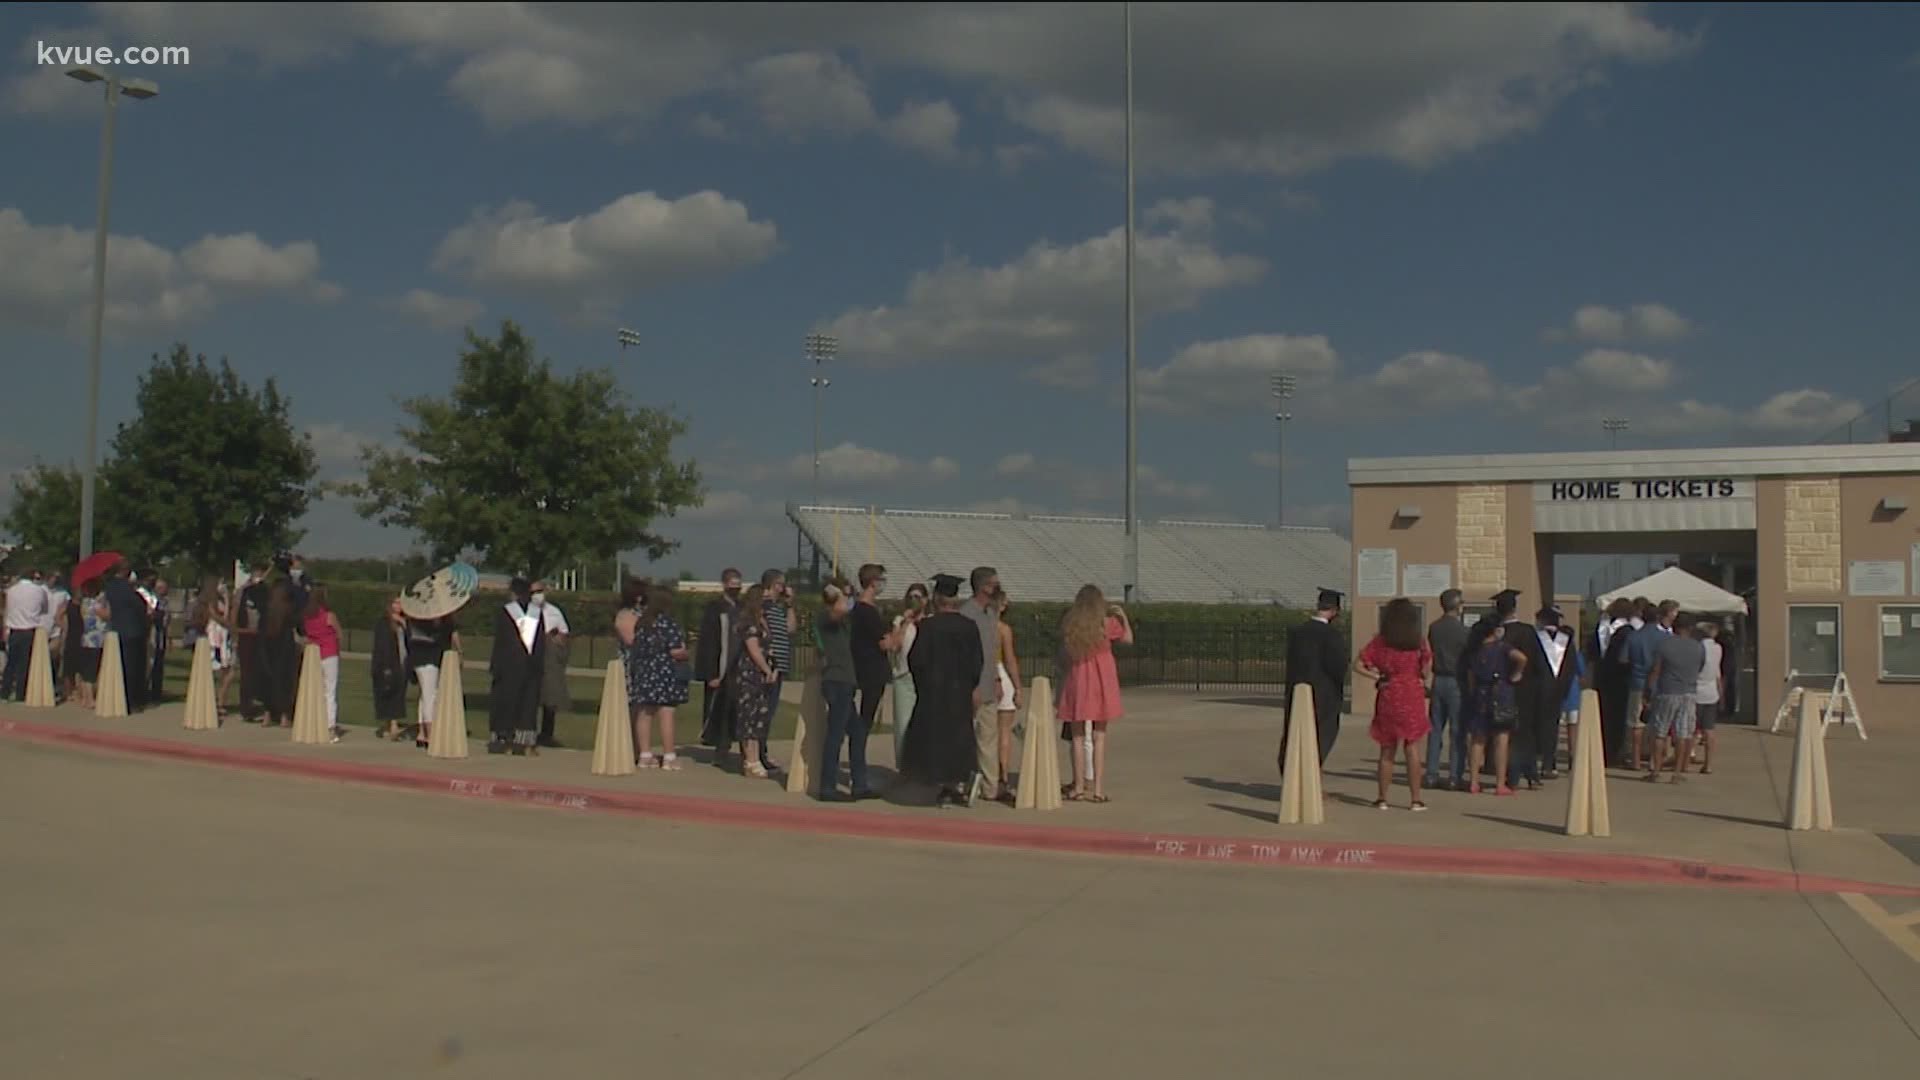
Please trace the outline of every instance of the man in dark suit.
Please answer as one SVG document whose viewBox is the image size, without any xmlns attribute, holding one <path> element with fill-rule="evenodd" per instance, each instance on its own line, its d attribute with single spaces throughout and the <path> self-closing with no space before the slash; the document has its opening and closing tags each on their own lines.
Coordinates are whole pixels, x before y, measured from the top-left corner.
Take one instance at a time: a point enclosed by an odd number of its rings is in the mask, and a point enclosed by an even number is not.
<svg viewBox="0 0 1920 1080">
<path fill-rule="evenodd" d="M 1343 703 L 1345 678 L 1349 664 L 1347 645 L 1332 625 L 1340 612 L 1344 593 L 1324 588 L 1319 591 L 1316 610 L 1312 617 L 1289 633 L 1286 658 L 1287 702 L 1286 722 L 1278 760 L 1284 774 L 1294 695 L 1304 686 L 1311 695 L 1315 710 L 1319 758 L 1323 767 L 1329 757 L 1338 735 Z"/>
<path fill-rule="evenodd" d="M 150 674 L 147 662 L 149 639 L 152 627 L 150 608 L 129 580 L 131 572 L 129 564 L 123 559 L 108 573 L 102 587 L 102 598 L 109 606 L 109 629 L 118 635 L 127 708 L 130 713 L 140 712 L 146 706 Z"/>
</svg>

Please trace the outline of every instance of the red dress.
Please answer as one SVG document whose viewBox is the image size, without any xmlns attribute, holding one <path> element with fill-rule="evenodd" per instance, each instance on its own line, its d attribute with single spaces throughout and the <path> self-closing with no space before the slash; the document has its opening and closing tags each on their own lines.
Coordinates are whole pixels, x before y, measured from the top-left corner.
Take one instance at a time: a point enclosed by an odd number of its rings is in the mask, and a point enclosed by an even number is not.
<svg viewBox="0 0 1920 1080">
<path fill-rule="evenodd" d="M 1120 690 L 1111 644 L 1124 636 L 1125 630 L 1118 618 L 1108 617 L 1105 627 L 1105 640 L 1089 654 L 1072 662 L 1063 676 L 1058 697 L 1057 719 L 1064 723 L 1107 723 L 1122 717 Z"/>
<path fill-rule="evenodd" d="M 1384 678 L 1378 685 L 1375 708 L 1370 728 L 1370 736 L 1383 747 L 1424 739 L 1430 730 L 1429 709 L 1422 678 L 1432 665 L 1432 652 L 1424 640 L 1418 651 L 1390 649 L 1381 637 L 1377 636 L 1362 650 L 1361 661 L 1383 674 Z"/>
</svg>

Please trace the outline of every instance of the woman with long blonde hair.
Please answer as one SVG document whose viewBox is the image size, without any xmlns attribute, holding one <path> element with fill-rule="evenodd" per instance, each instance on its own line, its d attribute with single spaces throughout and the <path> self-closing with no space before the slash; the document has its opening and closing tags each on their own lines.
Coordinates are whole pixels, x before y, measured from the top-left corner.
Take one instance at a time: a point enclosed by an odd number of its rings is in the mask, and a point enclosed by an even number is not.
<svg viewBox="0 0 1920 1080">
<path fill-rule="evenodd" d="M 1061 623 L 1067 666 L 1061 682 L 1057 717 L 1072 731 L 1072 785 L 1067 796 L 1069 800 L 1108 803 L 1104 788 L 1107 771 L 1105 757 L 1108 725 L 1123 715 L 1113 647 L 1116 643 L 1131 645 L 1135 636 L 1126 612 L 1118 605 L 1110 605 L 1097 585 L 1083 585 Z M 1087 790 L 1086 742 L 1090 738 L 1093 746 L 1092 791 Z"/>
</svg>

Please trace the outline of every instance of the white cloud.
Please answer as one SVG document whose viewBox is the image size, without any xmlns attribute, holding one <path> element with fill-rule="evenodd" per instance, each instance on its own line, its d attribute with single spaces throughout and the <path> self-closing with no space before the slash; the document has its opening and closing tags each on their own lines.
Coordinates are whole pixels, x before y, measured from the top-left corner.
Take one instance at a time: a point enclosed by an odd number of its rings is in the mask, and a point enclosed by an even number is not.
<svg viewBox="0 0 1920 1080">
<path fill-rule="evenodd" d="M 392 307 L 417 319 L 432 329 L 443 331 L 454 330 L 473 325 L 484 312 L 484 305 L 472 298 L 443 295 L 429 290 L 416 288 L 391 303 Z"/>
<path fill-rule="evenodd" d="M 1693 328 L 1690 321 L 1669 307 L 1655 303 L 1642 303 L 1621 310 L 1599 305 L 1585 305 L 1575 312 L 1569 328 L 1548 330 L 1546 337 L 1550 340 L 1616 344 L 1635 341 L 1652 342 L 1672 342 L 1688 336 Z"/>
<path fill-rule="evenodd" d="M 1100 382 L 1097 362 L 1092 356 L 1082 353 L 1074 353 L 1024 369 L 1019 376 L 1022 380 L 1058 389 L 1074 391 L 1085 391 L 1096 387 Z"/>
<path fill-rule="evenodd" d="M 1675 370 L 1673 363 L 1645 355 L 1612 349 L 1596 349 L 1585 354 L 1574 364 L 1574 373 L 1591 386 L 1631 393 L 1650 393 L 1667 389 L 1674 381 Z"/>
<path fill-rule="evenodd" d="M 1033 454 L 1024 452 L 1004 456 L 997 464 L 995 470 L 996 475 L 1004 477 L 1018 476 L 1032 471 L 1036 463 L 1036 458 Z"/>
<path fill-rule="evenodd" d="M 961 122 L 960 114 L 948 101 L 909 103 L 886 123 L 886 135 L 897 144 L 937 159 L 952 159 L 958 155 L 957 143 Z"/>
<path fill-rule="evenodd" d="M 746 66 L 744 77 L 745 91 L 769 130 L 798 139 L 816 133 L 847 136 L 867 130 L 877 123 L 874 107 L 862 78 L 836 55 L 817 52 L 794 52 L 757 59 Z"/>
<path fill-rule="evenodd" d="M 1034 142 L 997 146 L 994 151 L 995 161 L 1004 175 L 1013 176 L 1023 171 L 1027 165 L 1045 155 L 1045 148 Z"/>
<path fill-rule="evenodd" d="M 823 484 L 843 487 L 893 484 L 922 479 L 949 479 L 959 472 L 958 464 L 943 456 L 920 462 L 885 451 L 848 442 L 820 451 L 820 475 Z M 809 482 L 813 475 L 813 459 L 805 454 L 795 456 L 784 464 L 777 479 L 790 483 Z"/>
<path fill-rule="evenodd" d="M 1111 343 L 1120 334 L 1124 269 L 1124 230 L 1116 229 L 1069 246 L 1040 241 L 1009 262 L 984 268 L 960 258 L 914 275 L 900 304 L 851 310 L 814 329 L 839 336 L 844 357 L 876 366 L 902 366 L 928 360 L 1054 359 Z M 1136 234 L 1136 300 L 1141 315 L 1189 309 L 1208 294 L 1259 280 L 1268 266 L 1260 257 L 1220 253 L 1204 240 L 1168 232 L 1143 231 Z"/>
<path fill-rule="evenodd" d="M 1747 413 L 1744 419 L 1746 425 L 1757 431 L 1785 434 L 1818 434 L 1845 424 L 1862 412 L 1862 403 L 1822 390 L 1803 388 L 1776 394 Z"/>
<path fill-rule="evenodd" d="M 779 509 L 777 501 L 762 500 L 739 490 L 707 491 L 701 506 L 678 513 L 674 520 L 690 522 L 729 522 L 764 516 Z"/>
<path fill-rule="evenodd" d="M 690 277 L 722 274 L 765 261 L 777 250 L 777 230 L 772 222 L 753 220 L 745 204 L 709 190 L 669 200 L 648 191 L 626 195 L 587 215 L 558 221 L 541 216 L 533 205 L 521 201 L 477 214 L 442 240 L 434 267 L 477 283 L 537 295 L 587 313 L 606 306 L 630 292 Z"/>
<path fill-rule="evenodd" d="M 140 237 L 113 235 L 109 241 L 107 329 L 113 335 L 180 325 L 206 315 L 223 303 L 272 295 L 325 303 L 341 297 L 341 287 L 318 278 L 320 259 L 316 245 L 303 241 L 276 247 L 249 233 L 205 236 L 177 253 Z M 62 225 L 34 225 L 16 208 L 0 208 L 0 325 L 80 333 L 89 325 L 92 307 L 93 232 Z"/>
<path fill-rule="evenodd" d="M 1143 216 L 1144 223 L 1150 227 L 1159 225 L 1176 235 L 1203 237 L 1211 232 L 1214 224 L 1215 204 L 1211 198 L 1200 196 L 1183 199 L 1164 200 L 1147 209 Z"/>
<path fill-rule="evenodd" d="M 307 425 L 305 431 L 314 452 L 318 477 L 323 483 L 353 480 L 363 475 L 362 454 L 365 449 L 387 447 L 391 445 L 387 440 L 364 434 L 338 422 L 321 422 Z"/>
<path fill-rule="evenodd" d="M 780 5 L 757 9 L 752 19 L 722 5 L 288 5 L 101 4 L 93 8 L 97 26 L 45 32 L 66 40 L 190 41 L 195 63 L 175 78 L 233 78 L 220 68 L 239 57 L 271 66 L 321 63 L 372 45 L 446 74 L 449 91 L 498 127 L 551 123 L 622 126 L 648 122 L 678 103 L 724 98 L 755 103 L 751 69 L 772 57 L 853 54 L 871 72 L 941 78 L 967 88 L 1043 139 L 1112 160 L 1119 152 L 1119 17 L 1070 4 Z M 1527 5 L 1414 5 L 1385 20 L 1371 9 L 1322 5 L 1136 5 L 1137 77 L 1145 89 L 1137 117 L 1143 168 L 1293 175 L 1354 158 L 1380 158 L 1422 168 L 1538 127 L 1566 97 L 1624 65 L 1662 62 L 1684 51 L 1689 40 L 1655 22 L 1645 5 L 1541 2 Z M 57 100 L 49 84 L 30 94 L 26 84 L 52 80 L 30 70 L 7 95 L 14 108 L 29 110 Z M 831 79 L 811 87 L 853 100 Z"/>
<path fill-rule="evenodd" d="M 1305 386 L 1326 385 L 1338 372 L 1340 359 L 1326 337 L 1259 334 L 1237 338 L 1196 343 L 1181 350 L 1165 366 L 1141 370 L 1137 389 L 1142 407 L 1188 415 L 1244 408 L 1251 402 L 1270 402 L 1271 375 L 1290 373 Z"/>
</svg>

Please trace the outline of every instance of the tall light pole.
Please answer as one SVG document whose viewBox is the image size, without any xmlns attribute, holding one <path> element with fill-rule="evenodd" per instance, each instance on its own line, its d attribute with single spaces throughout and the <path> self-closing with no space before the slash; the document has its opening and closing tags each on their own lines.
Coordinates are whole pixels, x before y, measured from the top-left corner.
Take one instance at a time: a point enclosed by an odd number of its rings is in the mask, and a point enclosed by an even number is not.
<svg viewBox="0 0 1920 1080">
<path fill-rule="evenodd" d="M 817 504 L 819 499 L 820 471 L 821 467 L 820 446 L 821 392 L 830 385 L 830 380 L 823 375 L 822 364 L 836 354 L 838 345 L 837 338 L 831 335 L 811 334 L 805 337 L 805 354 L 812 361 L 814 373 L 809 381 L 813 389 L 813 406 L 812 500 Z"/>
<path fill-rule="evenodd" d="M 1271 376 L 1270 382 L 1272 395 L 1276 401 L 1275 421 L 1278 434 L 1277 443 L 1276 470 L 1279 478 L 1276 487 L 1277 509 L 1277 524 L 1284 525 L 1284 471 L 1285 425 L 1293 416 L 1285 410 L 1286 403 L 1293 395 L 1297 385 L 1295 377 L 1282 373 Z"/>
<path fill-rule="evenodd" d="M 638 347 L 641 343 L 640 335 L 634 330 L 625 327 L 617 329 L 617 340 L 623 352 L 630 347 Z"/>
<path fill-rule="evenodd" d="M 1126 467 L 1125 492 L 1126 546 L 1124 561 L 1124 598 L 1129 604 L 1135 600 L 1139 585 L 1139 528 L 1137 494 L 1137 419 L 1135 309 L 1135 185 L 1134 162 L 1133 49 L 1131 3 L 1123 3 L 1125 122 L 1125 240 L 1124 249 L 1125 275 L 1125 405 L 1126 427 L 1125 447 Z"/>
<path fill-rule="evenodd" d="M 1629 428 L 1629 420 L 1621 417 L 1607 417 L 1602 420 L 1601 425 L 1609 434 L 1611 448 L 1617 449 L 1619 433 Z"/>
<path fill-rule="evenodd" d="M 92 553 L 97 461 L 98 421 L 110 202 L 115 124 L 118 98 L 123 95 L 139 101 L 157 96 L 157 86 L 144 80 L 123 80 L 116 74 L 91 67 L 77 67 L 67 71 L 68 76 L 84 83 L 104 83 L 105 106 L 94 252 L 94 298 L 89 359 L 89 380 L 85 467 L 82 480 L 79 556 L 83 560 Z"/>
</svg>

